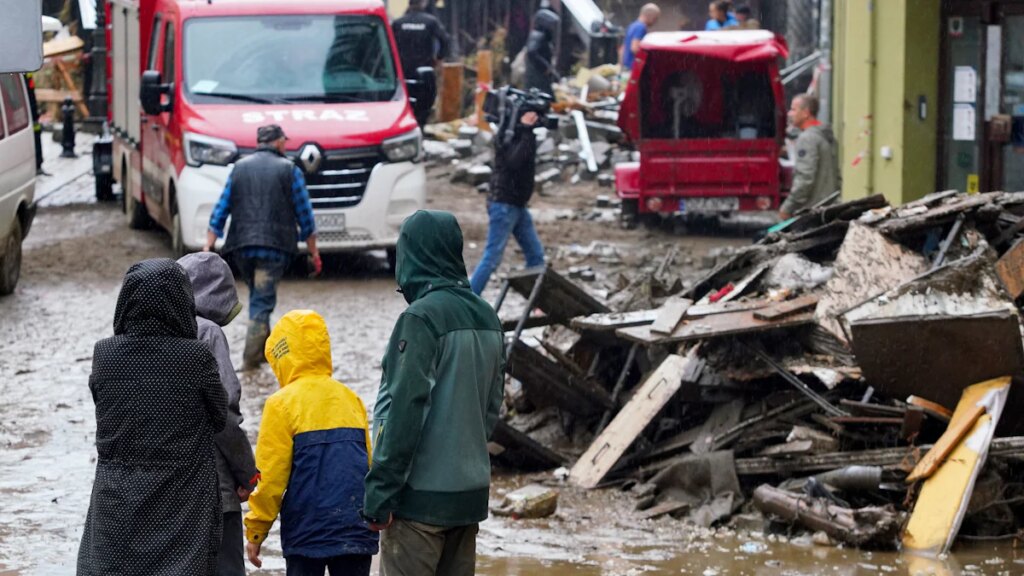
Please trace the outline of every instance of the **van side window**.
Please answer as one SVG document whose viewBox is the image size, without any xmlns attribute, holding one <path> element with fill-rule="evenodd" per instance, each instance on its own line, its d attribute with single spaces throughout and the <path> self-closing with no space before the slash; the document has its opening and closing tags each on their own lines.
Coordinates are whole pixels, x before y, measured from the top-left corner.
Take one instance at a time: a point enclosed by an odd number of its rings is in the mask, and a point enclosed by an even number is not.
<svg viewBox="0 0 1024 576">
<path fill-rule="evenodd" d="M 146 70 L 152 70 L 156 69 L 157 57 L 157 51 L 161 21 L 160 15 L 158 15 L 154 18 L 148 50 Z"/>
<path fill-rule="evenodd" d="M 166 27 L 164 38 L 164 45 L 162 74 L 163 82 L 169 84 L 175 82 L 175 62 L 174 58 L 175 38 L 175 30 L 173 22 L 169 22 Z"/>
<path fill-rule="evenodd" d="M 8 134 L 14 134 L 27 128 L 30 123 L 30 111 L 26 100 L 23 82 L 20 74 L 2 74 L 0 78 L 0 91 L 3 97 L 4 113 Z"/>
</svg>

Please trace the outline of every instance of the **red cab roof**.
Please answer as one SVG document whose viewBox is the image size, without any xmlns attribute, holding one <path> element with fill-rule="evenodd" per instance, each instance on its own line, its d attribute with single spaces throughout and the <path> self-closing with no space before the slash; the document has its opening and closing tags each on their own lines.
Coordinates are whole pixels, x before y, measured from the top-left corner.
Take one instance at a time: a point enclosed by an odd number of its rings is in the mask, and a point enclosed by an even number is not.
<svg viewBox="0 0 1024 576">
<path fill-rule="evenodd" d="M 747 62 L 759 60 L 772 60 L 779 57 L 788 57 L 788 47 L 784 38 L 769 31 L 761 30 L 730 30 L 726 31 L 692 32 L 660 32 L 648 34 L 641 43 L 641 49 L 650 52 L 671 52 L 696 55 L 738 62 Z"/>
<path fill-rule="evenodd" d="M 300 2 L 293 0 L 177 0 L 177 4 L 187 15 L 195 16 L 260 15 L 289 14 L 386 14 L 383 0 L 304 0 Z"/>
</svg>

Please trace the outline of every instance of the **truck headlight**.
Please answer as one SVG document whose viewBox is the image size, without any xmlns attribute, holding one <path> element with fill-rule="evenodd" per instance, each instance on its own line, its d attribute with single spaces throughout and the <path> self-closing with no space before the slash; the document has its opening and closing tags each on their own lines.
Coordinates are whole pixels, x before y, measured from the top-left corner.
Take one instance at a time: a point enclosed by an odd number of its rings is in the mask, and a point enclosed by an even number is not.
<svg viewBox="0 0 1024 576">
<path fill-rule="evenodd" d="M 237 156 L 237 148 L 234 142 L 222 139 L 188 132 L 184 132 L 184 145 L 187 165 L 196 167 L 206 164 L 226 166 L 233 162 Z"/>
<path fill-rule="evenodd" d="M 382 145 L 382 149 L 385 155 L 390 162 L 414 161 L 420 156 L 422 135 L 418 127 L 412 131 L 397 137 L 384 141 Z"/>
</svg>

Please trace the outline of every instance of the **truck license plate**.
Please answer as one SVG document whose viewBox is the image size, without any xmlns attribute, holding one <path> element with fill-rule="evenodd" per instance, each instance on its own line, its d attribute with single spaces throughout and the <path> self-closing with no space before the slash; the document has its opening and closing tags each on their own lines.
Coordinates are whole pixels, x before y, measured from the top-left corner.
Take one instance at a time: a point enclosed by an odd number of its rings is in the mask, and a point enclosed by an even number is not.
<svg viewBox="0 0 1024 576">
<path fill-rule="evenodd" d="M 739 210 L 739 199 L 736 197 L 695 197 L 691 198 L 681 198 L 679 202 L 679 208 L 678 212 L 681 214 L 690 213 L 710 213 L 731 212 Z"/>
<path fill-rule="evenodd" d="M 316 214 L 315 217 L 316 225 L 318 230 L 323 231 L 342 232 L 346 230 L 346 221 L 345 214 Z"/>
</svg>

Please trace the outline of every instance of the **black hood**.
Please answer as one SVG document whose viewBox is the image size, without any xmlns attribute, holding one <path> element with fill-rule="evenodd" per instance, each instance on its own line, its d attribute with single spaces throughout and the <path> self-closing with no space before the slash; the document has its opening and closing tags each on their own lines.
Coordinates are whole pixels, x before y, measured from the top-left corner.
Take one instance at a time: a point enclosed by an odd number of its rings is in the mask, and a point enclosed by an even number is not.
<svg viewBox="0 0 1024 576">
<path fill-rule="evenodd" d="M 197 338 L 196 310 L 191 282 L 184 269 L 171 259 L 151 259 L 139 262 L 130 267 L 125 276 L 117 302 L 114 320 L 114 331 L 116 335 L 175 337 L 193 339 Z"/>
<path fill-rule="evenodd" d="M 560 22 L 560 18 L 557 13 L 549 9 L 541 9 L 534 15 L 534 29 L 542 32 L 550 39 L 556 38 Z"/>
</svg>

